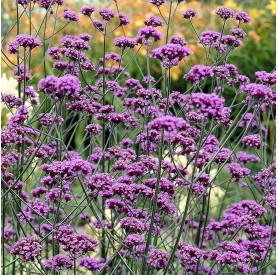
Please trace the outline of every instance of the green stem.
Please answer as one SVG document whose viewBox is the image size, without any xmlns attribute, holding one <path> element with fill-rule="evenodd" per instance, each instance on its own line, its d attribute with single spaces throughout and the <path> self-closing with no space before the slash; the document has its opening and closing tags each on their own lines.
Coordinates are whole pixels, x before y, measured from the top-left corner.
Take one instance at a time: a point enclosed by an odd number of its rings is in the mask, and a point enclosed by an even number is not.
<svg viewBox="0 0 278 275">
<path fill-rule="evenodd" d="M 2 266 L 3 266 L 2 270 L 2 274 L 4 275 L 6 274 L 5 269 L 5 255 L 4 238 L 4 233 L 5 217 L 6 212 L 5 205 L 5 201 L 6 201 L 4 197 L 3 201 L 2 210 Z"/>
<path fill-rule="evenodd" d="M 104 32 L 103 52 L 103 73 L 102 77 L 103 83 L 102 106 L 106 105 L 105 104 L 105 80 L 105 63 L 106 43 L 106 26 Z M 102 169 L 103 174 L 105 171 L 105 156 L 104 152 L 105 148 L 105 139 L 106 141 L 105 133 L 106 129 L 105 128 L 105 122 L 103 119 L 102 124 Z M 102 230 L 101 235 L 102 240 L 101 251 L 101 256 L 102 258 L 106 258 L 105 241 L 105 233 L 103 229 Z M 102 202 L 102 223 L 105 219 L 105 201 L 103 197 Z"/>
<path fill-rule="evenodd" d="M 47 76 L 46 65 L 46 57 L 45 59 L 46 51 L 46 36 L 47 20 L 47 14 L 46 12 L 45 19 L 44 33 L 43 36 L 43 55 L 44 61 L 43 59 L 44 70 L 44 74 L 45 78 Z"/>
<path fill-rule="evenodd" d="M 151 221 L 147 236 L 146 246 L 144 252 L 143 256 L 142 273 L 140 274 L 145 274 L 147 261 L 148 250 L 151 243 L 152 231 L 154 223 L 155 214 L 156 214 L 157 203 L 159 191 L 159 186 L 161 175 L 162 157 L 163 153 L 163 149 L 164 133 L 162 129 L 160 142 L 159 149 L 159 157 L 158 155 L 159 162 L 158 166 L 157 179 L 155 187 L 155 193 L 154 198 L 152 204 L 151 210 L 152 214 L 151 217 Z"/>
</svg>

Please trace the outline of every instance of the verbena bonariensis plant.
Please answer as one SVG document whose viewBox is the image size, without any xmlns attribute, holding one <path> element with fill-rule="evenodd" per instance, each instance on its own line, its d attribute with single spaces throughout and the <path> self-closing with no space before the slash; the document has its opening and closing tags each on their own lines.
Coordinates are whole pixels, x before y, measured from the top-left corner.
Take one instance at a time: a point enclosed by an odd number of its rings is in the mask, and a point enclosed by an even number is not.
<svg viewBox="0 0 278 275">
<path fill-rule="evenodd" d="M 170 36 L 173 18 L 180 1 L 150 0 L 148 6 L 169 5 L 169 14 L 146 18 L 136 37 L 125 37 L 125 27 L 130 21 L 127 16 L 119 11 L 116 0 L 114 9 L 83 6 L 78 13 L 65 9 L 62 17 L 55 17 L 53 10 L 63 9 L 63 0 L 17 1 L 17 35 L 9 42 L 7 58 L 15 54 L 17 61 L 13 69 L 18 81 L 18 96 L 3 94 L 2 99 L 12 113 L 9 122 L 2 132 L 2 274 L 175 274 L 275 274 L 275 185 L 274 140 L 270 139 L 269 130 L 274 121 L 276 72 L 255 71 L 256 82 L 252 83 L 247 76 L 240 74 L 234 65 L 228 63 L 229 54 L 240 46 L 246 33 L 241 27 L 250 22 L 249 14 L 220 6 L 216 11 L 222 23 L 220 31 L 208 30 L 196 35 L 198 43 L 203 46 L 206 56 L 204 63 L 193 66 L 185 72 L 184 81 L 192 84 L 188 90 L 174 92 L 171 87 L 171 69 L 190 58 L 193 53 L 184 37 Z M 73 24 L 87 16 L 92 21 L 92 29 L 82 34 L 61 36 L 60 45 L 48 47 L 46 34 L 47 16 Z M 30 68 L 32 51 L 40 46 L 46 58 L 53 59 L 55 72 L 47 75 L 46 66 L 49 60 L 43 59 L 44 71 L 37 86 L 32 88 L 33 77 Z M 130 78 L 128 71 L 129 64 L 134 63 L 139 50 L 146 50 L 146 73 L 141 80 Z M 99 46 L 93 43 L 96 33 L 103 35 L 103 54 L 95 65 L 85 54 Z M 118 20 L 118 28 L 122 29 L 123 35 L 114 38 L 115 52 L 106 52 L 107 39 L 113 36 L 114 30 L 109 27 L 110 20 Z M 30 34 L 20 34 L 20 13 L 27 14 L 30 21 Z M 34 31 L 32 25 L 36 10 L 45 9 L 41 27 Z M 194 29 L 195 10 L 189 9 L 183 12 L 184 22 Z M 155 60 L 161 63 L 160 79 L 152 77 L 151 63 Z M 233 100 L 226 103 L 224 94 L 228 85 L 233 88 Z M 73 140 L 77 131 L 83 131 L 83 140 L 76 146 Z M 159 30 L 162 25 L 166 26 L 167 33 L 162 34 Z M 57 30 L 52 35 L 59 35 L 64 28 Z"/>
</svg>

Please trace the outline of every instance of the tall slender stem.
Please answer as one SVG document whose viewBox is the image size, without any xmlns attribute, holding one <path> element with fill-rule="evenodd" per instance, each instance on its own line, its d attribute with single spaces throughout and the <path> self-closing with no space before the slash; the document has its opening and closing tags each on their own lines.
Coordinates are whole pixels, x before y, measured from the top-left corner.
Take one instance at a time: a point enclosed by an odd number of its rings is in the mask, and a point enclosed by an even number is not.
<svg viewBox="0 0 278 275">
<path fill-rule="evenodd" d="M 102 106 L 106 105 L 105 104 L 105 89 L 106 85 L 105 76 L 105 67 L 106 61 L 105 63 L 106 45 L 106 25 L 105 28 L 103 36 L 103 72 L 102 79 L 103 83 L 102 98 Z M 105 125 L 105 120 L 103 120 L 102 123 L 102 171 L 104 174 L 105 170 L 105 154 L 104 154 L 106 138 L 105 133 L 106 132 Z M 103 229 L 102 230 L 102 235 L 101 256 L 102 258 L 106 258 L 105 245 L 105 233 Z M 102 223 L 105 219 L 105 201 L 103 197 L 102 202 Z"/>
</svg>

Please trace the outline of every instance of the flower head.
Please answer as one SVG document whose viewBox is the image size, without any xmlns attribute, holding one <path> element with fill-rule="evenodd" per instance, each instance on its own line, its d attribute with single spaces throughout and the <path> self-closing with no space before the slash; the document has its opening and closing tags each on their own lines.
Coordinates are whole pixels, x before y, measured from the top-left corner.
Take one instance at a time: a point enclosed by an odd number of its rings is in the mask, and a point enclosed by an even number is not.
<svg viewBox="0 0 278 275">
<path fill-rule="evenodd" d="M 42 247 L 40 243 L 40 239 L 35 237 L 22 237 L 19 241 L 15 243 L 9 248 L 9 252 L 14 255 L 18 255 L 19 256 L 21 261 L 23 262 L 32 261 L 36 259 L 40 259 Z"/>
<path fill-rule="evenodd" d="M 178 62 L 186 57 L 192 53 L 190 49 L 183 46 L 179 44 L 174 44 L 170 43 L 168 44 L 160 47 L 153 50 L 151 54 L 151 57 L 159 59 L 163 62 L 163 66 L 167 68 L 178 65 Z"/>
<path fill-rule="evenodd" d="M 93 6 L 84 6 L 80 9 L 80 13 L 81 13 L 86 16 L 89 16 L 89 18 L 94 11 L 95 11 L 95 7 Z"/>
<path fill-rule="evenodd" d="M 161 130 L 163 129 L 169 132 L 176 132 L 177 130 L 181 130 L 186 129 L 187 125 L 187 123 L 181 118 L 167 115 L 157 118 L 156 118 L 148 124 L 148 126 L 150 129 L 154 129 Z"/>
<path fill-rule="evenodd" d="M 153 38 L 155 42 L 162 39 L 162 35 L 156 28 L 151 26 L 147 26 L 147 27 L 140 28 L 138 31 L 137 37 L 136 38 L 138 43 L 142 43 L 145 42 L 151 38 Z"/>
<path fill-rule="evenodd" d="M 55 87 L 56 89 L 56 95 L 59 96 L 66 96 L 70 98 L 78 98 L 80 94 L 81 88 L 81 84 L 79 80 L 76 76 L 70 75 L 65 75 L 57 80 Z"/>
<path fill-rule="evenodd" d="M 63 14 L 63 17 L 68 20 L 71 21 L 73 21 L 78 22 L 79 20 L 79 18 L 77 14 L 73 11 L 69 10 L 65 10 Z"/>
<path fill-rule="evenodd" d="M 187 9 L 186 11 L 182 13 L 183 17 L 186 19 L 190 19 L 191 20 L 194 16 L 195 18 L 196 12 L 194 9 Z"/>
<path fill-rule="evenodd" d="M 164 269 L 167 265 L 168 261 L 170 257 L 169 253 L 164 250 L 158 249 L 154 249 L 149 253 L 148 257 L 147 262 L 149 268 L 152 268 L 157 270 Z"/>
<path fill-rule="evenodd" d="M 46 260 L 44 260 L 43 265 L 46 269 L 56 271 L 58 272 L 62 270 L 67 270 L 72 268 L 73 266 L 73 261 L 71 257 L 67 255 L 59 254 L 58 254 Z"/>
<path fill-rule="evenodd" d="M 251 18 L 249 17 L 248 13 L 244 12 L 237 12 L 235 15 L 235 19 L 239 21 L 241 23 L 247 23 L 251 22 Z"/>
<path fill-rule="evenodd" d="M 218 7 L 216 11 L 214 12 L 218 15 L 224 20 L 226 20 L 230 18 L 233 18 L 235 14 L 235 13 L 232 9 L 225 7 Z"/>
<path fill-rule="evenodd" d="M 149 4 L 150 3 L 159 7 L 160 6 L 166 2 L 166 0 L 149 0 Z"/>
<path fill-rule="evenodd" d="M 111 19 L 115 17 L 115 15 L 114 11 L 108 8 L 103 8 L 99 10 L 99 14 L 100 14 L 104 21 L 108 22 Z"/>
</svg>

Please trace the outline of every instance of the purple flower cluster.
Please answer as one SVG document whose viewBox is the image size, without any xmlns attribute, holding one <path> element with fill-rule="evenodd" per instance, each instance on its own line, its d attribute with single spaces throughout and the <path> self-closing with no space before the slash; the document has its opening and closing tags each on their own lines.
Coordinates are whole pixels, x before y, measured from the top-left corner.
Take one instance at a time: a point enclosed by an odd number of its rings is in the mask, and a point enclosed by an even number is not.
<svg viewBox="0 0 278 275">
<path fill-rule="evenodd" d="M 123 36 L 121 36 L 114 39 L 114 41 L 115 46 L 116 46 L 122 49 L 129 48 L 134 48 L 137 43 L 135 39 L 134 38 L 130 38 Z"/>
<path fill-rule="evenodd" d="M 161 130 L 163 129 L 169 132 L 175 132 L 179 130 L 184 130 L 187 128 L 187 124 L 186 121 L 181 118 L 172 116 L 161 116 L 163 117 L 156 118 L 148 124 L 148 127 L 151 129 Z"/>
<path fill-rule="evenodd" d="M 147 26 L 152 26 L 154 27 L 163 26 L 163 21 L 160 17 L 156 16 L 152 16 L 148 18 L 149 19 L 144 20 L 144 24 Z"/>
<path fill-rule="evenodd" d="M 86 258 L 85 258 L 83 258 L 79 260 L 79 265 L 86 268 L 87 269 L 91 271 L 97 271 L 101 269 L 105 266 L 105 260 L 103 259 Z"/>
<path fill-rule="evenodd" d="M 197 66 L 193 66 L 190 70 L 184 77 L 186 80 L 194 83 L 198 83 L 202 80 L 203 80 L 208 77 L 210 77 L 214 75 L 213 69 L 211 67 L 207 66 L 199 65 L 195 65 Z"/>
<path fill-rule="evenodd" d="M 48 128 L 52 126 L 55 122 L 59 124 L 61 124 L 64 120 L 61 116 L 56 117 L 48 113 L 41 113 L 39 116 L 40 123 L 44 126 Z"/>
<path fill-rule="evenodd" d="M 58 242 L 62 249 L 71 253 L 75 257 L 79 257 L 89 252 L 95 252 L 98 245 L 98 241 L 94 239 L 92 239 L 89 235 L 80 233 L 78 234 L 74 233 L 74 229 L 69 225 L 64 225 L 66 226 L 61 226 L 54 232 L 55 234 L 55 238 Z"/>
<path fill-rule="evenodd" d="M 183 17 L 186 19 L 190 19 L 191 20 L 194 16 L 195 18 L 196 12 L 194 9 L 187 9 L 186 11 L 182 13 Z"/>
<path fill-rule="evenodd" d="M 238 181 L 242 178 L 249 175 L 250 174 L 250 170 L 247 168 L 241 167 L 241 165 L 237 163 L 232 163 L 227 165 L 227 168 L 229 172 L 232 176 L 234 181 Z"/>
<path fill-rule="evenodd" d="M 220 16 L 223 20 L 226 20 L 230 18 L 233 18 L 235 14 L 233 10 L 229 8 L 225 7 L 220 7 L 216 9 L 215 13 Z"/>
<path fill-rule="evenodd" d="M 180 262 L 185 271 L 190 272 L 194 272 L 199 261 L 203 258 L 204 254 L 205 253 L 201 250 L 197 248 L 192 246 L 185 243 L 179 243 L 178 248 L 178 249 L 180 256 Z"/>
<path fill-rule="evenodd" d="M 150 38 L 152 38 L 155 40 L 153 41 L 158 41 L 162 39 L 162 35 L 155 27 L 151 26 L 147 26 L 139 29 L 138 32 L 136 39 L 137 43 L 144 44 L 142 43 L 147 43 Z"/>
<path fill-rule="evenodd" d="M 40 81 L 38 85 L 38 90 L 44 93 L 49 94 L 53 97 L 55 98 L 56 97 L 60 98 L 64 96 L 77 99 L 79 98 L 81 89 L 81 84 L 79 80 L 76 76 L 72 75 L 66 75 L 59 78 L 58 78 L 54 76 L 48 76 Z"/>
<path fill-rule="evenodd" d="M 201 114 L 206 117 L 210 118 L 214 118 L 218 122 L 229 125 L 230 123 L 230 112 L 231 112 L 229 108 L 224 106 L 225 102 L 224 98 L 220 97 L 214 93 L 212 94 L 198 93 L 194 93 L 190 95 L 186 95 L 184 98 L 187 110 L 192 110 L 195 108 Z"/>
<path fill-rule="evenodd" d="M 86 16 L 89 16 L 90 18 L 91 14 L 97 9 L 93 6 L 84 6 L 80 9 L 80 13 L 81 13 Z"/>
<path fill-rule="evenodd" d="M 274 72 L 276 71 L 269 73 L 265 71 L 259 71 L 255 73 L 256 78 L 260 81 L 267 84 L 272 85 L 274 85 L 276 82 L 276 72 Z"/>
<path fill-rule="evenodd" d="M 17 75 L 17 80 L 18 82 L 22 82 L 30 80 L 31 77 L 29 69 L 26 65 L 24 68 L 24 65 L 20 65 L 19 67 L 15 68 L 13 72 L 16 77 Z"/>
<path fill-rule="evenodd" d="M 158 7 L 165 3 L 167 1 L 165 0 L 149 0 L 149 4 L 150 3 L 157 6 Z"/>
<path fill-rule="evenodd" d="M 23 48 L 31 50 L 34 49 L 34 48 L 42 45 L 42 42 L 36 38 L 32 36 L 24 34 L 20 34 L 16 36 L 14 41 L 10 42 L 10 43 L 8 47 L 10 48 L 8 49 L 10 54 L 17 54 L 19 50 L 19 47 L 23 47 Z"/>
<path fill-rule="evenodd" d="M 19 241 L 15 243 L 9 248 L 9 252 L 14 255 L 18 255 L 23 262 L 32 261 L 36 259 L 40 259 L 41 258 L 41 254 L 42 246 L 40 243 L 40 239 L 39 239 L 35 237 L 22 237 Z"/>
<path fill-rule="evenodd" d="M 111 19 L 115 17 L 115 15 L 114 11 L 108 8 L 104 8 L 99 10 L 99 14 L 100 14 L 104 21 L 108 22 Z"/>
<path fill-rule="evenodd" d="M 61 254 L 58 254 L 48 259 L 43 262 L 43 265 L 46 269 L 56 271 L 58 272 L 62 270 L 67 270 L 72 269 L 73 265 L 73 261 L 70 256 Z"/>
<path fill-rule="evenodd" d="M 190 49 L 185 47 L 184 46 L 179 44 L 170 43 L 168 44 L 160 47 L 153 50 L 151 54 L 151 57 L 161 60 L 164 67 L 169 68 L 173 66 L 176 66 L 180 63 L 178 62 L 184 59 L 184 58 L 192 53 Z M 173 42 L 174 38 L 172 38 Z"/>
<path fill-rule="evenodd" d="M 170 255 L 166 251 L 159 249 L 154 249 L 149 253 L 147 263 L 149 267 L 149 268 L 159 270 L 164 269 L 167 265 Z"/>
<path fill-rule="evenodd" d="M 38 3 L 39 1 L 39 6 L 46 9 L 46 10 L 50 8 L 53 5 L 57 3 L 57 5 L 63 5 L 64 1 L 65 0 L 39 0 Z M 36 2 L 33 0 L 32 0 L 32 2 Z"/>
<path fill-rule="evenodd" d="M 248 274 L 250 270 L 249 269 L 249 265 L 248 265 L 253 259 L 251 254 L 246 251 L 239 245 L 232 242 L 225 241 L 225 242 L 220 243 L 218 249 L 216 250 L 212 250 L 209 255 L 209 259 L 214 260 L 216 260 L 218 264 L 222 265 L 224 264 L 231 265 L 236 264 L 237 270 L 243 274 Z"/>
<path fill-rule="evenodd" d="M 81 87 L 81 86 L 80 82 L 76 76 L 68 75 L 66 75 L 58 79 L 56 86 L 55 84 L 56 91 L 56 95 L 61 96 L 66 96 L 70 98 L 72 97 L 74 98 L 78 98 L 80 93 Z"/>
<path fill-rule="evenodd" d="M 143 244 L 144 242 L 144 240 L 142 236 L 137 234 L 131 234 L 127 236 L 125 240 L 125 245 L 128 247 L 132 247 Z"/>
<path fill-rule="evenodd" d="M 245 136 L 242 140 L 242 142 L 244 145 L 256 148 L 261 148 L 259 147 L 265 146 L 265 143 L 261 141 L 261 136 L 257 134 L 253 134 L 255 135 L 251 135 Z"/>
<path fill-rule="evenodd" d="M 145 230 L 145 226 L 143 222 L 136 218 L 132 217 L 126 217 L 128 218 L 123 218 L 121 221 L 121 226 L 126 232 L 131 233 L 137 233 L 142 234 Z"/>
<path fill-rule="evenodd" d="M 235 19 L 239 21 L 241 23 L 249 23 L 251 22 L 251 18 L 249 16 L 246 12 L 237 12 L 235 15 Z"/>
<path fill-rule="evenodd" d="M 68 20 L 71 21 L 73 21 L 78 22 L 79 20 L 79 18 L 77 14 L 73 11 L 69 10 L 65 10 L 63 14 L 63 17 Z"/>
</svg>

